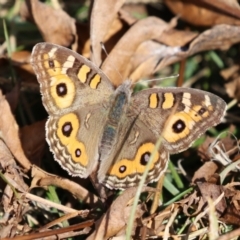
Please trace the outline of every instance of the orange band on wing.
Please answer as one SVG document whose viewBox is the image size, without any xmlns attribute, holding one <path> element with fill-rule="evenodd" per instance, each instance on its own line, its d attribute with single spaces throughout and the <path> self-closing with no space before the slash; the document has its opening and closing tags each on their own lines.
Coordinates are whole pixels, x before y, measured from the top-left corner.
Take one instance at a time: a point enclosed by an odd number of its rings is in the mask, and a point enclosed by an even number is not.
<svg viewBox="0 0 240 240">
<path fill-rule="evenodd" d="M 123 159 L 118 162 L 112 166 L 108 172 L 108 175 L 116 176 L 118 178 L 124 178 L 129 175 L 136 174 L 141 174 L 145 171 L 146 167 L 147 164 L 153 150 L 154 150 L 155 146 L 153 143 L 146 143 L 142 145 L 141 145 L 138 149 L 134 159 Z M 153 169 L 157 161 L 159 161 L 159 152 L 156 152 L 156 153 L 150 167 L 150 172 L 152 168 Z"/>
</svg>

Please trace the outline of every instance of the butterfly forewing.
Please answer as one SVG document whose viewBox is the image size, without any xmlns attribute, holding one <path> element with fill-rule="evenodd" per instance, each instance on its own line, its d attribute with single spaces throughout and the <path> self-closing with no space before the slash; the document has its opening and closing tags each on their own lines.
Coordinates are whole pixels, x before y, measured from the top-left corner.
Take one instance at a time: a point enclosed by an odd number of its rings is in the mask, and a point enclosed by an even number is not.
<svg viewBox="0 0 240 240">
<path fill-rule="evenodd" d="M 222 99 L 215 95 L 201 90 L 186 88 L 155 88 L 142 91 L 133 96 L 130 109 L 135 109 L 139 114 L 139 119 L 146 124 L 156 137 L 160 135 L 163 139 L 163 146 L 171 153 L 177 153 L 186 149 L 201 135 L 209 128 L 216 125 L 221 122 L 226 110 L 226 104 Z"/>
<path fill-rule="evenodd" d="M 112 94 L 114 90 L 113 86 L 103 72 L 90 61 L 71 50 L 57 45 L 46 43 L 39 43 L 34 48 L 32 53 L 31 62 L 33 68 L 37 75 L 37 78 L 40 84 L 40 92 L 41 90 L 44 105 L 49 114 L 58 114 L 94 104 L 102 102 Z"/>
</svg>

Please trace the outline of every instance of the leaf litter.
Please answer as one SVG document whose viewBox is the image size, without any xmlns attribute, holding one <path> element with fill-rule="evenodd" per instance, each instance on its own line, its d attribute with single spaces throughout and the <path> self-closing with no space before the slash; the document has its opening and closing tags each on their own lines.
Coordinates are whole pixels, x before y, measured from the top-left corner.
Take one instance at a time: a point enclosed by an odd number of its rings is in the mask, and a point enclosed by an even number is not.
<svg viewBox="0 0 240 240">
<path fill-rule="evenodd" d="M 51 5 L 41 1 L 23 1 L 20 8 L 10 5 L 7 12 L 0 12 L 1 16 L 7 19 L 12 8 L 16 11 L 8 21 L 9 30 L 17 46 L 24 46 L 25 50 L 15 51 L 11 57 L 13 70 L 17 73 L 17 82 L 15 86 L 10 83 L 11 73 L 7 69 L 9 65 L 3 38 L 0 59 L 0 85 L 3 92 L 0 96 L 0 132 L 1 200 L 0 239 L 18 237 L 22 239 L 44 239 L 51 235 L 53 239 L 80 236 L 76 239 L 126 239 L 126 231 L 130 214 L 134 214 L 134 223 L 131 233 L 132 239 L 180 239 L 184 238 L 193 239 L 209 238 L 216 239 L 226 239 L 239 236 L 239 214 L 240 204 L 238 160 L 239 161 L 238 131 L 239 115 L 239 85 L 238 46 L 240 41 L 239 6 L 236 1 L 184 1 L 164 0 L 160 8 L 158 3 L 145 3 L 129 4 L 124 1 L 94 1 L 93 6 L 87 10 L 88 19 L 80 20 L 76 9 L 81 7 L 79 3 L 72 1 Z M 100 66 L 117 87 L 128 77 L 134 82 L 144 78 L 159 77 L 159 70 L 169 69 L 172 74 L 178 63 L 191 59 L 190 64 L 194 63 L 196 54 L 201 54 L 199 67 L 192 65 L 200 72 L 202 67 L 208 68 L 208 80 L 200 79 L 193 86 L 213 91 L 227 101 L 234 101 L 233 107 L 228 112 L 224 124 L 215 129 L 215 134 L 211 134 L 196 148 L 189 149 L 179 156 L 175 156 L 171 159 L 184 158 L 183 165 L 186 175 L 181 175 L 180 169 L 176 169 L 185 187 L 178 192 L 183 192 L 191 186 L 192 190 L 184 195 L 172 196 L 167 189 L 152 190 L 149 186 L 144 188 L 136 209 L 131 213 L 133 199 L 136 193 L 136 188 L 127 189 L 120 194 L 115 191 L 106 190 L 105 199 L 99 197 L 90 182 L 85 179 L 71 178 L 54 163 L 44 139 L 44 126 L 47 116 L 38 93 L 39 89 L 38 83 L 29 63 L 32 46 L 43 40 L 68 47 L 87 57 Z M 216 62 L 211 62 L 205 52 L 214 50 L 224 62 L 224 69 L 217 68 Z M 161 198 L 157 200 L 158 206 L 154 212 L 150 212 L 154 191 L 161 191 Z M 168 170 L 166 174 L 173 187 L 178 186 L 177 180 L 172 177 Z M 234 135 L 217 138 L 220 132 L 227 129 Z M 138 10 L 140 5 L 142 13 L 145 17 L 140 19 L 131 13 Z M 18 18 L 26 26 L 25 30 L 19 28 Z M 101 41 L 107 50 L 107 56 L 102 52 Z M 56 202 L 59 197 L 59 203 L 52 205 L 52 201 Z M 153 15 L 149 9 L 159 13 Z M 35 28 L 30 27 L 30 21 Z M 164 204 L 173 201 L 168 205 Z"/>
</svg>

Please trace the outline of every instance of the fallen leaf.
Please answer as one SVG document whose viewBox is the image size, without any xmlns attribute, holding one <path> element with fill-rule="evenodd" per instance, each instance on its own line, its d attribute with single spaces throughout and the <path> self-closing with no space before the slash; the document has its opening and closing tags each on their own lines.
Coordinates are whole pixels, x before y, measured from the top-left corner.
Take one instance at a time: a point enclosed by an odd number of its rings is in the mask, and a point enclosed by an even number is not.
<svg viewBox="0 0 240 240">
<path fill-rule="evenodd" d="M 58 44 L 67 47 L 72 46 L 72 49 L 76 50 L 77 48 L 76 44 L 77 42 L 76 28 L 75 23 L 75 19 L 74 19 L 61 9 L 55 9 L 43 3 L 36 0 L 32 1 L 28 0 L 22 3 L 21 9 L 21 13 L 22 18 L 29 20 L 35 23 L 39 29 L 42 34 L 45 41 Z"/>
<path fill-rule="evenodd" d="M 30 125 L 25 126 L 20 129 L 20 136 L 23 149 L 26 155 L 33 165 L 34 164 L 40 166 L 41 161 L 43 156 L 45 152 L 45 145 L 46 147 L 45 138 L 45 126 L 46 120 L 42 120 L 34 123 Z"/>
<path fill-rule="evenodd" d="M 225 69 L 220 72 L 222 77 L 224 78 L 226 82 L 225 85 L 226 91 L 229 96 L 230 97 L 236 99 L 239 103 L 240 101 L 240 66 L 238 65 L 234 65 L 229 68 Z"/>
<path fill-rule="evenodd" d="M 240 215 L 239 210 L 235 208 L 235 207 L 231 205 L 232 206 L 228 206 L 228 208 L 227 208 L 225 213 L 224 214 L 221 218 L 225 223 L 235 225 L 240 226 Z"/>
<path fill-rule="evenodd" d="M 114 236 L 121 232 L 122 235 L 125 236 L 125 231 L 128 221 L 131 212 L 132 206 L 128 206 L 129 201 L 135 197 L 137 189 L 136 187 L 132 187 L 125 190 L 112 204 L 108 210 L 98 222 L 96 226 L 96 230 L 87 238 L 87 240 L 98 239 L 109 239 L 109 238 Z M 143 211 L 139 205 L 135 213 L 135 221 L 137 220 L 136 219 L 141 217 L 143 213 Z M 152 189 L 148 187 L 144 187 L 141 192 L 148 191 L 154 190 Z"/>
<path fill-rule="evenodd" d="M 32 166 L 32 177 L 31 188 L 38 187 L 43 187 L 51 185 L 57 186 L 70 192 L 78 199 L 85 202 L 86 203 L 96 207 L 97 206 L 101 206 L 101 202 L 98 197 L 87 190 L 80 185 L 70 180 L 66 179 L 60 177 L 46 172 L 36 166 Z"/>
<path fill-rule="evenodd" d="M 175 50 L 175 54 L 172 54 L 162 59 L 158 66 L 156 67 L 155 71 L 159 70 L 166 66 L 175 62 L 177 62 L 199 52 L 209 50 L 217 49 L 226 50 L 232 46 L 234 44 L 240 41 L 240 27 L 238 26 L 234 26 L 222 24 L 223 25 L 218 25 L 202 33 L 191 42 L 184 46 L 179 47 L 179 49 Z"/>
<path fill-rule="evenodd" d="M 208 202 L 207 201 L 208 196 L 210 198 L 214 201 L 215 200 L 221 195 L 223 191 L 223 187 L 215 184 L 207 183 L 197 183 L 197 185 L 200 191 L 203 198 L 204 202 Z M 222 198 L 220 202 L 215 206 L 217 215 L 221 217 L 227 208 L 227 204 L 225 198 Z"/>
<path fill-rule="evenodd" d="M 17 81 L 17 83 L 12 89 L 10 92 L 6 93 L 6 99 L 8 102 L 11 108 L 11 111 L 14 112 L 16 110 L 18 103 L 20 92 L 20 85 Z"/>
<path fill-rule="evenodd" d="M 212 162 L 207 162 L 195 172 L 193 178 L 192 177 L 192 182 L 196 183 L 200 181 L 201 182 L 210 182 L 214 181 L 215 177 L 215 173 L 216 173 L 218 169 L 218 165 L 214 162 L 210 161 Z"/>
<path fill-rule="evenodd" d="M 19 198 L 21 194 L 27 192 L 29 189 L 28 185 L 24 182 L 23 177 L 23 173 L 19 167 L 18 167 L 12 154 L 9 150 L 9 148 L 0 138 L 0 160 L 1 170 L 2 176 L 0 182 L 0 188 L 2 193 L 1 202 L 2 208 L 1 212 L 2 216 L 0 221 L 1 225 L 0 237 L 1 239 L 9 237 L 15 236 L 16 232 L 16 229 L 20 229 L 21 224 L 20 223 L 23 219 L 24 214 L 28 209 L 28 205 L 24 203 L 26 203 L 24 196 L 22 196 L 21 201 Z M 0 99 L 0 105 L 2 106 L 1 101 Z M 30 227 L 27 228 L 30 229 Z"/>
<path fill-rule="evenodd" d="M 16 159 L 25 169 L 26 170 L 30 170 L 31 166 L 31 164 L 24 154 L 23 150 L 22 149 L 21 144 L 18 133 L 18 126 L 13 115 L 12 114 L 8 103 L 5 98 L 0 91 L 0 108 L 2 112 L 4 112 L 5 113 L 0 115 L 0 135 L 3 140 L 10 150 L 13 155 L 14 155 Z"/>
<path fill-rule="evenodd" d="M 126 78 L 130 76 L 129 70 L 132 67 L 129 64 L 131 57 L 135 54 L 136 50 L 142 42 L 153 39 L 157 39 L 161 34 L 164 31 L 170 27 L 165 22 L 155 17 L 149 17 L 139 21 L 134 24 L 123 36 L 112 50 L 107 58 L 103 63 L 102 68 L 104 72 L 111 80 L 114 85 L 118 85 L 123 82 Z"/>
<path fill-rule="evenodd" d="M 180 16 L 183 20 L 188 22 L 191 24 L 198 26 L 209 26 L 226 23 L 225 24 L 239 25 L 240 23 L 239 14 L 240 16 L 240 11 L 239 4 L 235 1 L 222 1 L 224 0 L 206 1 L 202 0 L 198 1 L 174 0 L 165 0 L 166 5 L 170 8 L 173 13 Z"/>
<path fill-rule="evenodd" d="M 115 18 L 116 18 L 117 13 L 123 4 L 124 4 L 125 0 L 111 1 L 113 0 L 94 0 L 91 14 L 90 29 L 90 37 L 91 45 L 94 56 L 94 61 L 97 66 L 100 66 L 101 62 L 101 54 L 102 50 L 101 46 L 101 42 L 104 42 L 106 36 L 113 23 Z"/>
</svg>

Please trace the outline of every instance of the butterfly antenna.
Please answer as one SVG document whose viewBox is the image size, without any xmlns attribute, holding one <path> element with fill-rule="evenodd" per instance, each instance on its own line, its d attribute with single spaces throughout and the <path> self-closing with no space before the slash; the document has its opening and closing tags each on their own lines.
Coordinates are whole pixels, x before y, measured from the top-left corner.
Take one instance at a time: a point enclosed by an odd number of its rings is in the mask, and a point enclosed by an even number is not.
<svg viewBox="0 0 240 240">
<path fill-rule="evenodd" d="M 165 77 L 153 79 L 147 80 L 141 80 L 137 82 L 136 81 L 133 85 L 137 84 L 138 83 L 150 82 L 157 81 L 161 81 L 166 79 L 170 79 L 179 77 L 179 74 L 175 74 L 175 75 Z"/>
<path fill-rule="evenodd" d="M 108 53 L 103 42 L 100 42 L 101 47 L 107 57 L 110 55 Z"/>
<path fill-rule="evenodd" d="M 101 46 L 102 49 L 106 56 L 108 57 L 109 55 L 107 51 L 103 42 L 100 42 Z M 124 80 L 122 75 L 116 67 L 117 66 L 112 66 L 114 70 L 115 70 L 122 80 L 123 83 Z"/>
</svg>

